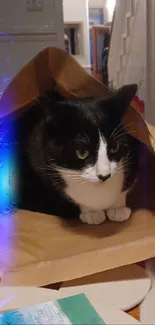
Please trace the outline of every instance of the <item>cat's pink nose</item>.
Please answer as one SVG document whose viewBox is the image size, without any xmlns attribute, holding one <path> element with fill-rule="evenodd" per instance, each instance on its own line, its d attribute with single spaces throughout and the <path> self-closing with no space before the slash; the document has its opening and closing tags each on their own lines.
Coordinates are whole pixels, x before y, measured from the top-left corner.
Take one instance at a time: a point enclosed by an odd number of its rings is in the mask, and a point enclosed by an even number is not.
<svg viewBox="0 0 155 325">
<path fill-rule="evenodd" d="M 111 174 L 109 174 L 105 176 L 101 175 L 98 175 L 98 179 L 104 182 L 105 181 L 111 177 Z"/>
</svg>

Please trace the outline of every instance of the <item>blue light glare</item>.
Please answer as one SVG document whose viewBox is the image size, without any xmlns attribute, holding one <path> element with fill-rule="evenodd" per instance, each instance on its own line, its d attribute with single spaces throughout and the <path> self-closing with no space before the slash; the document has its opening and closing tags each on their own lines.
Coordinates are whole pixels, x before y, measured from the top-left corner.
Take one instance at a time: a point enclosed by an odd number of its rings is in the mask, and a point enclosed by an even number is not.
<svg viewBox="0 0 155 325">
<path fill-rule="evenodd" d="M 6 269 L 11 257 L 12 237 L 14 228 L 12 214 L 15 206 L 14 197 L 14 191 L 11 179 L 12 173 L 15 169 L 16 165 L 16 154 L 13 146 L 15 138 L 13 128 L 9 122 L 7 118 L 0 120 L 0 276 Z"/>
<path fill-rule="evenodd" d="M 2 78 L 3 85 L 4 84 L 8 84 L 10 80 L 10 78 L 9 77 L 6 77 Z"/>
<path fill-rule="evenodd" d="M 14 158 L 15 153 L 13 149 L 13 144 L 15 139 L 13 139 L 14 135 L 13 128 L 9 122 L 5 119 L 0 122 L 0 215 L 4 215 L 6 212 L 10 210 L 12 206 L 14 193 L 13 192 L 12 182 L 10 182 L 11 176 L 15 167 L 15 156 Z"/>
</svg>

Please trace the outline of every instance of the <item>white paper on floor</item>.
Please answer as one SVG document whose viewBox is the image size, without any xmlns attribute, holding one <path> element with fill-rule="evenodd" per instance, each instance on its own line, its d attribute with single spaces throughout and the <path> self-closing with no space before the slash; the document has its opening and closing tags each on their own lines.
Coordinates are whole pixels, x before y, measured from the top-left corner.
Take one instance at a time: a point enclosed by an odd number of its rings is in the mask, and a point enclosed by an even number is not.
<svg viewBox="0 0 155 325">
<path fill-rule="evenodd" d="M 32 306 L 38 305 L 38 304 L 59 299 L 67 297 L 62 292 L 55 290 L 39 288 L 29 287 L 1 287 L 0 292 L 0 306 L 1 304 L 0 312 L 2 312 L 14 309 L 25 308 Z M 119 325 L 117 324 L 124 325 L 130 325 L 128 324 L 137 325 L 141 323 L 126 313 L 118 309 L 103 305 L 102 302 L 96 301 L 93 296 L 90 301 L 96 310 L 107 325 L 113 325 L 111 324 Z"/>
<path fill-rule="evenodd" d="M 145 297 L 150 289 L 151 285 L 151 280 L 143 268 L 135 264 L 123 267 L 122 267 L 86 277 L 72 281 L 64 282 L 60 290 L 64 293 L 69 294 L 85 293 L 87 297 L 91 300 L 91 297 L 94 297 L 96 301 L 126 311 L 134 307 L 140 303 Z"/>
<path fill-rule="evenodd" d="M 146 266 L 146 271 L 148 275 L 151 279 L 152 281 L 152 285 L 151 289 L 145 298 L 140 307 L 140 321 L 146 324 L 155 324 L 155 258 L 145 262 Z"/>
</svg>

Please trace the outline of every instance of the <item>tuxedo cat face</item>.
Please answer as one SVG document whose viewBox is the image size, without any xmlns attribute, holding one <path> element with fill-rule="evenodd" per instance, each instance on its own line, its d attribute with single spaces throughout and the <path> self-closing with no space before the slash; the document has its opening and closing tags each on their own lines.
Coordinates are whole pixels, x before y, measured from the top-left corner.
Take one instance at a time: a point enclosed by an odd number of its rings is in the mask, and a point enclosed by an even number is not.
<svg viewBox="0 0 155 325">
<path fill-rule="evenodd" d="M 31 163 L 38 174 L 49 187 L 54 185 L 59 191 L 66 194 L 79 204 L 89 205 L 89 201 L 95 200 L 92 206 L 96 208 L 102 208 L 103 196 L 107 202 L 104 208 L 110 206 L 117 196 L 123 190 L 128 190 L 134 183 L 137 176 L 139 157 L 139 142 L 125 131 L 121 120 L 137 90 L 136 84 L 123 87 L 108 98 L 94 97 L 79 100 L 54 100 L 49 97 L 40 99 L 40 109 L 42 116 L 40 121 L 33 130 L 29 140 L 28 150 Z M 134 122 L 133 124 L 133 134 L 134 132 Z"/>
<path fill-rule="evenodd" d="M 74 178 L 81 178 L 81 180 L 94 183 L 105 182 L 115 174 L 121 171 L 132 169 L 134 174 L 134 164 L 137 164 L 136 157 L 136 151 L 138 148 L 138 144 L 136 140 L 126 133 L 121 122 L 123 116 L 127 109 L 129 104 L 136 92 L 138 86 L 130 85 L 122 88 L 109 98 L 91 98 L 69 101 L 62 101 L 52 104 L 48 98 L 42 101 L 44 108 L 47 131 L 46 136 L 45 147 L 44 147 L 47 165 L 53 168 L 63 174 L 63 176 L 67 175 Z"/>
</svg>

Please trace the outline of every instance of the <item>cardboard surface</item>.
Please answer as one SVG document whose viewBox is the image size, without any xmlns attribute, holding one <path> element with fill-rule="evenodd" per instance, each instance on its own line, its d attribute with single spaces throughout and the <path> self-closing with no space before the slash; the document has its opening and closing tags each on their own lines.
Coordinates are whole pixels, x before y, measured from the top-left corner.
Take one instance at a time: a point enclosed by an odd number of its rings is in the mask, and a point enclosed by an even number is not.
<svg viewBox="0 0 155 325">
<path fill-rule="evenodd" d="M 12 216 L 12 228 L 7 247 L 1 247 L 1 251 L 7 253 L 6 269 L 2 278 L 2 285 L 28 285 L 41 286 L 51 283 L 73 279 L 109 269 L 143 260 L 155 256 L 155 215 L 144 210 L 134 213 L 130 220 L 121 224 L 108 222 L 100 226 L 90 226 L 82 224 L 80 221 L 69 223 L 63 221 L 57 217 L 22 211 Z M 5 257 L 1 256 L 1 261 Z"/>
<path fill-rule="evenodd" d="M 108 222 L 100 226 L 92 227 L 83 224 L 79 221 L 67 224 L 57 217 L 44 215 L 25 211 L 19 211 L 8 219 L 0 220 L 1 231 L 0 246 L 0 269 L 3 270 L 2 285 L 45 285 L 52 283 L 80 277 L 116 267 L 132 263 L 155 256 L 155 200 L 154 196 L 155 188 L 155 175 L 154 171 L 155 161 L 154 151 L 155 131 L 153 126 L 148 126 L 140 115 L 133 107 L 129 107 L 128 111 L 124 119 L 125 128 L 130 132 L 131 122 L 135 123 L 135 136 L 151 150 L 145 149 L 142 153 L 140 170 L 138 182 L 134 190 L 127 199 L 128 203 L 133 209 L 132 219 L 120 225 Z M 8 86 L 0 101 L 0 118 L 8 115 L 12 118 L 16 118 L 30 108 L 32 103 L 37 100 L 38 96 L 47 91 L 57 90 L 62 95 L 68 98 L 81 97 L 96 95 L 109 95 L 111 91 L 92 77 L 70 56 L 61 50 L 54 48 L 47 48 L 40 53 L 21 70 Z"/>
</svg>

